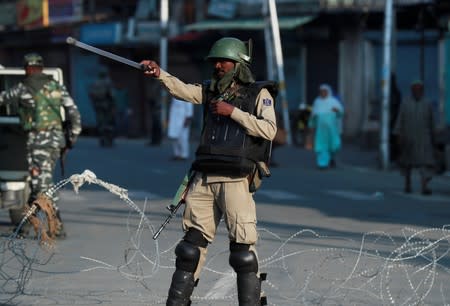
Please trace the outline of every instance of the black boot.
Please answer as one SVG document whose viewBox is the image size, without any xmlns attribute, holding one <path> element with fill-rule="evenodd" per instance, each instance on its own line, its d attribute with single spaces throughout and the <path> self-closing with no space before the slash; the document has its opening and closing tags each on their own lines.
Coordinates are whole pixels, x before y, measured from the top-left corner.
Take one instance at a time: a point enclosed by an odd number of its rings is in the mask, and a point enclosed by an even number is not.
<svg viewBox="0 0 450 306">
<path fill-rule="evenodd" d="M 257 276 L 255 272 L 249 272 L 247 273 L 237 273 L 237 282 L 238 296 L 239 306 L 261 306 L 261 280 Z"/>
<path fill-rule="evenodd" d="M 177 268 L 173 275 L 168 297 L 166 304 L 166 306 L 187 306 L 191 305 L 190 298 L 194 289 L 195 285 L 194 277 L 194 273 L 181 270 Z"/>
</svg>

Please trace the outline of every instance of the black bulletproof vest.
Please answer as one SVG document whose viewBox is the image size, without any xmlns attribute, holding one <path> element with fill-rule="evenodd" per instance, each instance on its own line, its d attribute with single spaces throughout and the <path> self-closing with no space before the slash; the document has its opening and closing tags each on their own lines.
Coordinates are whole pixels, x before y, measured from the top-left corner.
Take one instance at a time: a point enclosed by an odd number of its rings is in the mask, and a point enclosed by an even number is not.
<svg viewBox="0 0 450 306">
<path fill-rule="evenodd" d="M 229 117 L 212 114 L 210 110 L 210 104 L 213 99 L 217 99 L 216 95 L 210 91 L 208 82 L 204 82 L 203 88 L 204 122 L 199 146 L 196 152 L 196 158 L 192 166 L 193 169 L 204 173 L 221 175 L 242 177 L 254 172 L 256 162 L 261 161 L 267 162 L 270 158 L 271 146 L 271 141 L 258 137 L 251 136 L 246 133 L 244 128 L 238 123 Z M 274 98 L 276 94 L 276 83 L 272 82 L 256 82 L 252 84 L 240 87 L 236 93 L 234 98 L 227 102 L 243 111 L 247 112 L 256 116 L 256 98 L 262 88 L 267 88 L 271 93 Z"/>
</svg>

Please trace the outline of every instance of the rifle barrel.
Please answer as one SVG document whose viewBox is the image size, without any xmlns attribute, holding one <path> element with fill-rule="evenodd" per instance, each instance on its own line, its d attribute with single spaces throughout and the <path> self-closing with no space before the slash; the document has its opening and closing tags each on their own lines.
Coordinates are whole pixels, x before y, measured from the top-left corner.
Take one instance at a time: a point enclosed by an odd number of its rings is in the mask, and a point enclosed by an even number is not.
<svg viewBox="0 0 450 306">
<path fill-rule="evenodd" d="M 120 56 L 101 49 L 92 46 L 79 41 L 71 37 L 67 37 L 66 41 L 67 43 L 86 50 L 97 54 L 108 58 L 141 70 L 145 70 L 147 68 L 145 67 L 139 63 L 130 60 Z"/>
<path fill-rule="evenodd" d="M 157 231 L 153 236 L 153 239 L 156 240 L 162 231 L 170 221 L 176 214 L 181 205 L 185 203 L 184 199 L 181 199 L 175 207 L 171 208 L 171 212 Z"/>
<path fill-rule="evenodd" d="M 162 224 L 158 230 L 153 236 L 152 238 L 155 240 L 156 240 L 162 231 L 170 221 L 172 219 L 173 215 L 171 213 L 166 219 L 163 224 Z"/>
</svg>

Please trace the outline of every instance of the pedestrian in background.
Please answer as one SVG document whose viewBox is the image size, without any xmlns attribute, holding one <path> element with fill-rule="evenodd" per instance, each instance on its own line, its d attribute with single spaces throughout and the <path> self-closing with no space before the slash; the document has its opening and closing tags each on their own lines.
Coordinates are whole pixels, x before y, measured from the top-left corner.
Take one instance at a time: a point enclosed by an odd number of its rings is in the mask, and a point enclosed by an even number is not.
<svg viewBox="0 0 450 306">
<path fill-rule="evenodd" d="M 103 147 L 112 147 L 114 144 L 115 130 L 116 122 L 115 124 L 116 109 L 113 94 L 112 83 L 105 68 L 101 68 L 96 79 L 89 87 L 88 93 L 93 107 L 95 111 L 96 117 L 97 131 L 99 135 L 99 144 Z"/>
<path fill-rule="evenodd" d="M 27 141 L 26 145 L 28 168 L 31 178 L 31 191 L 28 201 L 29 206 L 35 201 L 39 193 L 43 193 L 54 186 L 53 176 L 57 159 L 64 158 L 65 151 L 73 147 L 81 131 L 81 121 L 78 109 L 65 87 L 59 83 L 51 76 L 43 73 L 44 64 L 42 56 L 36 53 L 29 53 L 24 56 L 25 79 L 16 85 L 0 94 L 0 105 L 8 105 L 17 110 L 22 127 L 27 134 Z M 54 192 L 52 201 L 58 221 L 56 236 L 62 238 L 66 236 L 57 203 L 58 195 Z M 61 108 L 64 114 L 63 119 Z"/>
<path fill-rule="evenodd" d="M 314 150 L 316 154 L 316 164 L 319 169 L 325 169 L 329 167 L 335 167 L 335 155 L 341 147 L 341 141 L 339 121 L 343 115 L 344 111 L 342 104 L 334 97 L 331 87 L 326 84 L 322 84 L 319 88 L 319 96 L 315 99 L 308 125 L 313 129 L 314 139 Z"/>
<path fill-rule="evenodd" d="M 424 86 L 422 81 L 418 80 L 411 83 L 411 95 L 401 103 L 395 127 L 394 132 L 398 139 L 398 144 L 400 149 L 398 161 L 401 171 L 405 178 L 404 185 L 404 192 L 408 193 L 412 192 L 411 181 L 412 170 L 415 168 L 419 170 L 421 181 L 421 191 L 423 195 L 428 195 L 432 194 L 432 190 L 428 188 L 428 184 L 431 180 L 435 167 L 434 149 L 435 125 L 432 106 L 430 102 L 424 97 Z"/>
<path fill-rule="evenodd" d="M 295 122 L 295 135 L 294 139 L 296 139 L 296 144 L 303 147 L 308 150 L 312 149 L 312 142 L 313 144 L 312 138 L 310 134 L 310 130 L 308 126 L 309 119 L 311 115 L 312 110 L 312 106 L 302 102 L 298 107 L 297 116 Z"/>
<path fill-rule="evenodd" d="M 184 306 L 191 305 L 190 299 L 206 259 L 207 247 L 214 239 L 222 217 L 228 230 L 229 248 L 230 252 L 229 261 L 237 276 L 237 293 L 239 305 L 260 305 L 262 280 L 255 246 L 258 236 L 256 225 L 256 207 L 253 195 L 260 183 L 262 177 L 269 175 L 267 164 L 270 157 L 270 146 L 277 130 L 272 92 L 277 89 L 275 82 L 256 82 L 250 70 L 251 56 L 251 41 L 246 45 L 243 41 L 232 37 L 224 37 L 214 43 L 207 57 L 213 69 L 212 78 L 201 84 L 187 84 L 160 68 L 156 62 L 148 60 L 140 62 L 146 67 L 145 74 L 157 78 L 173 96 L 192 103 L 204 105 L 204 118 L 201 136 L 195 159 L 191 167 L 193 171 L 185 200 L 185 210 L 183 216 L 183 228 L 185 235 L 175 249 L 176 259 L 176 269 L 173 275 L 166 306 Z"/>
<path fill-rule="evenodd" d="M 115 103 L 116 113 L 116 120 L 115 118 L 116 125 L 115 129 L 116 133 L 116 136 L 122 136 L 129 137 L 129 121 L 132 114 L 133 113 L 131 108 L 129 105 L 129 98 L 128 89 L 124 87 L 120 84 L 122 83 L 118 83 L 112 87 L 112 93 L 113 99 Z"/>
<path fill-rule="evenodd" d="M 190 128 L 192 120 L 193 114 L 193 104 L 174 98 L 172 98 L 169 115 L 168 137 L 172 142 L 173 149 L 173 153 L 172 160 L 187 160 L 189 156 L 189 152 L 190 148 L 189 144 Z"/>
</svg>

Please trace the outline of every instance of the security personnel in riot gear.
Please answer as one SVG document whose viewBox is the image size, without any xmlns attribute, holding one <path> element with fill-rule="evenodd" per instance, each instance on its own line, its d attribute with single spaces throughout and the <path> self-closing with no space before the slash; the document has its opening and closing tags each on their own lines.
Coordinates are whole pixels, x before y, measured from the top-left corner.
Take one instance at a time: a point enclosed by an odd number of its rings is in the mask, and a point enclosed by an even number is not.
<svg viewBox="0 0 450 306">
<path fill-rule="evenodd" d="M 186 204 L 183 220 L 185 235 L 176 248 L 176 265 L 166 305 L 190 305 L 190 298 L 205 260 L 208 244 L 213 241 L 218 224 L 223 216 L 229 233 L 230 247 L 229 263 L 236 272 L 239 304 L 248 306 L 261 305 L 261 281 L 264 275 L 260 274 L 255 246 L 257 239 L 255 203 L 253 199 L 253 194 L 259 184 L 261 177 L 268 174 L 267 164 L 270 153 L 271 141 L 276 133 L 276 119 L 274 109 L 275 84 L 270 82 L 255 82 L 249 67 L 251 59 L 251 41 L 247 45 L 237 38 L 225 37 L 214 43 L 207 58 L 213 64 L 214 71 L 211 79 L 201 85 L 187 84 L 163 70 L 154 61 L 146 60 L 140 62 L 147 67 L 145 74 L 157 78 L 173 96 L 192 103 L 204 105 L 204 124 L 200 142 L 192 168 L 193 173 L 186 199 Z"/>
<path fill-rule="evenodd" d="M 115 124 L 115 102 L 113 96 L 113 90 L 112 83 L 108 75 L 107 70 L 102 68 L 98 73 L 98 77 L 94 82 L 90 84 L 88 92 L 90 99 L 96 115 L 97 131 L 99 135 L 99 142 L 101 147 L 112 147 L 114 144 Z"/>
</svg>

